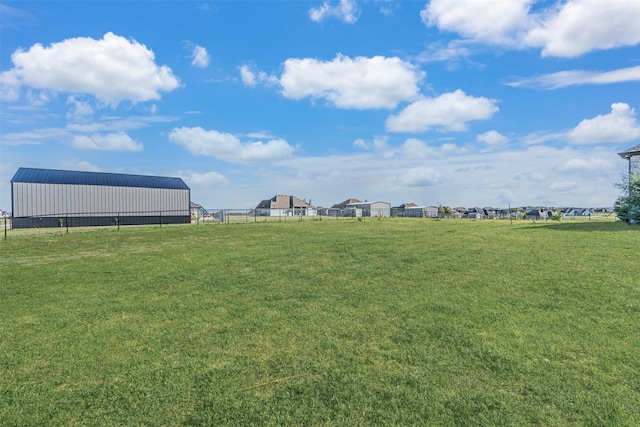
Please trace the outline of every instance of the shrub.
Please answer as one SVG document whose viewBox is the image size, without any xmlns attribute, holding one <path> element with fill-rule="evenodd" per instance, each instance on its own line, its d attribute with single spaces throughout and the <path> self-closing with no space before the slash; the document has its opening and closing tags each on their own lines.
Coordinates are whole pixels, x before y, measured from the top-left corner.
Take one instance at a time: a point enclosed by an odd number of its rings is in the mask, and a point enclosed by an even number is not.
<svg viewBox="0 0 640 427">
<path fill-rule="evenodd" d="M 636 223 L 640 222 L 640 174 L 636 173 L 627 176 L 623 176 L 622 181 L 616 184 L 616 187 L 623 191 L 624 194 L 617 199 L 614 204 L 614 209 L 618 217 L 624 221 L 631 223 Z"/>
</svg>

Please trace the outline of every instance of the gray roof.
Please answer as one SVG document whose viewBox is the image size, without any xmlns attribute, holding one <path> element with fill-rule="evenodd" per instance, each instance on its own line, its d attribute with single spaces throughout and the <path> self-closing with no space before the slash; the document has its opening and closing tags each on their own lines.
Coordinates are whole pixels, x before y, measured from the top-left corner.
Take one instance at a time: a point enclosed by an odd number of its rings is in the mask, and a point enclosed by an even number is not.
<svg viewBox="0 0 640 427">
<path fill-rule="evenodd" d="M 90 172 L 59 170 L 24 168 L 20 167 L 10 182 L 52 184 L 88 185 L 107 186 L 152 188 L 173 189 L 181 189 L 188 190 L 190 189 L 181 178 L 140 175 Z"/>
<path fill-rule="evenodd" d="M 295 196 L 283 195 L 276 195 L 270 199 L 266 199 L 261 201 L 256 207 L 256 209 L 280 209 L 309 208 L 313 206 L 300 199 Z"/>
<path fill-rule="evenodd" d="M 640 144 L 637 145 L 632 147 L 620 153 L 618 153 L 621 157 L 626 159 L 632 156 L 633 155 L 640 155 Z"/>
<path fill-rule="evenodd" d="M 339 203 L 335 204 L 330 208 L 333 209 L 343 209 L 349 204 L 357 203 L 361 203 L 360 200 L 351 198 Z"/>
</svg>

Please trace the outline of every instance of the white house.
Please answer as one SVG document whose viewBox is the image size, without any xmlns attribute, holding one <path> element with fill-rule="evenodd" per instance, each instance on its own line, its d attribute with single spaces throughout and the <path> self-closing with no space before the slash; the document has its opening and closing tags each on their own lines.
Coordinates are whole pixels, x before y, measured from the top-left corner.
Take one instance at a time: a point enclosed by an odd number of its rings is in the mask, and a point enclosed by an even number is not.
<svg viewBox="0 0 640 427">
<path fill-rule="evenodd" d="M 277 195 L 269 199 L 262 200 L 256 207 L 255 210 L 255 216 L 315 216 L 317 213 L 316 208 L 305 201 L 294 196 L 286 195 Z"/>
</svg>

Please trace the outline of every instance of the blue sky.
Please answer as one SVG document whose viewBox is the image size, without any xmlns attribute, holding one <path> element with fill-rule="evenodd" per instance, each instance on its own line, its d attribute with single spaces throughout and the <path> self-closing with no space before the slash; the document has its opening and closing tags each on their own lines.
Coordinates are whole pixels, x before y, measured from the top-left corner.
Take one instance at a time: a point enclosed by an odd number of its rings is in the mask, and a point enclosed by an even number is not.
<svg viewBox="0 0 640 427">
<path fill-rule="evenodd" d="M 3 1 L 0 5 L 0 156 L 0 208 L 10 210 L 10 179 L 19 166 L 28 167 L 179 176 L 192 188 L 192 200 L 208 208 L 249 208 L 276 194 L 292 194 L 325 208 L 349 198 L 404 204 L 464 206 L 611 206 L 619 193 L 613 185 L 628 166 L 616 153 L 640 143 L 640 3 L 636 0 L 499 0 L 337 1 L 71 1 Z"/>
</svg>

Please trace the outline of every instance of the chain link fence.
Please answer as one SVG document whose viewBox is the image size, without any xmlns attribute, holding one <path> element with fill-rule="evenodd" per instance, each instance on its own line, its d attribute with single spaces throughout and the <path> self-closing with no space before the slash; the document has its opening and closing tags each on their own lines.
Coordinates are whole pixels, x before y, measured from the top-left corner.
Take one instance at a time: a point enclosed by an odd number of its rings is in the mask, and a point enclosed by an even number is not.
<svg viewBox="0 0 640 427">
<path fill-rule="evenodd" d="M 77 227 L 113 227 L 119 230 L 120 226 L 152 225 L 159 226 L 174 224 L 193 224 L 197 225 L 280 222 L 318 221 L 362 221 L 380 219 L 388 217 L 414 219 L 449 220 L 499 220 L 522 221 L 551 221 L 553 212 L 549 210 L 498 209 L 489 211 L 474 210 L 465 212 L 455 211 L 447 213 L 429 211 L 403 210 L 392 208 L 389 214 L 373 216 L 365 209 L 294 208 L 288 209 L 251 209 L 199 208 L 192 209 L 190 215 L 185 215 L 185 211 L 105 212 L 51 214 L 25 217 L 3 217 L 0 221 L 5 241 L 11 229 L 18 233 L 22 230 L 44 232 L 66 232 Z M 598 212 L 580 213 L 576 211 L 571 214 L 562 214 L 562 220 L 575 221 L 617 221 L 616 214 L 609 212 Z"/>
</svg>

